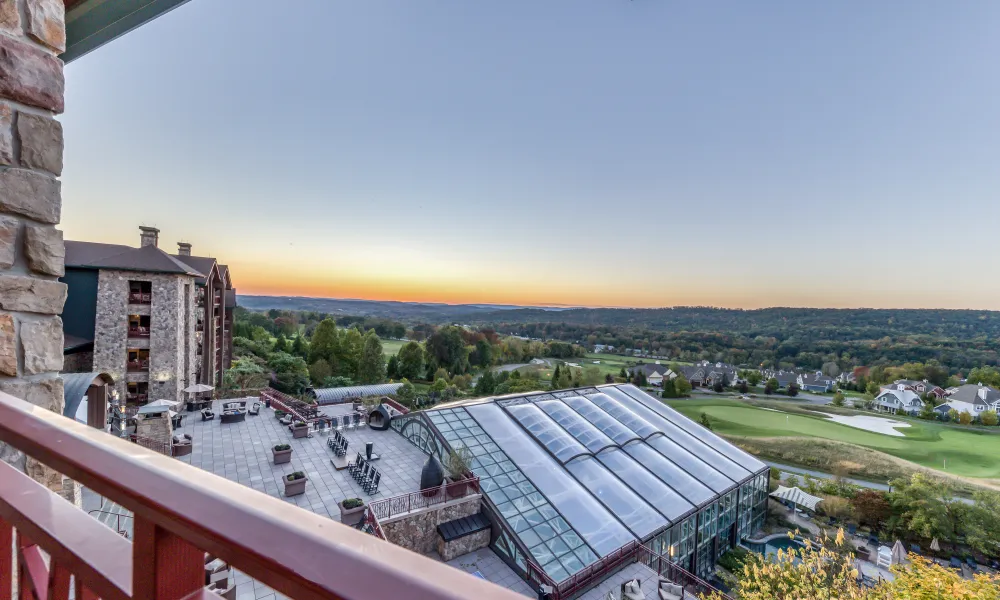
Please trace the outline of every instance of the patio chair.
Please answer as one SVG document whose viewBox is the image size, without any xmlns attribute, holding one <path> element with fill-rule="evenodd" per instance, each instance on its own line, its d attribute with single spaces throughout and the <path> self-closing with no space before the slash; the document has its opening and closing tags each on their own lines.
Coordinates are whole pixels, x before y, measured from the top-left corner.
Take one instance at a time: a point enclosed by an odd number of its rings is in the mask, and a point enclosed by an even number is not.
<svg viewBox="0 0 1000 600">
<path fill-rule="evenodd" d="M 966 559 L 966 563 L 973 571 L 977 571 L 978 569 L 978 564 L 975 560 L 975 559 L 971 557 L 967 557 Z"/>
<path fill-rule="evenodd" d="M 359 451 L 355 461 L 349 465 L 349 472 L 353 477 L 357 471 L 359 471 L 364 463 L 364 459 Z"/>
<path fill-rule="evenodd" d="M 345 415 L 343 418 L 343 426 L 344 430 L 353 429 L 353 425 L 349 415 Z"/>
<path fill-rule="evenodd" d="M 339 419 L 336 417 L 332 417 L 330 420 L 330 426 L 331 430 L 338 438 L 340 434 L 339 427 Z"/>
<path fill-rule="evenodd" d="M 847 527 L 847 531 L 849 535 L 854 536 L 857 534 L 857 528 L 856 524 L 850 523 Z"/>
<path fill-rule="evenodd" d="M 255 416 L 259 415 L 259 414 L 261 407 L 261 403 L 259 402 L 254 402 L 252 406 L 248 411 L 250 415 Z"/>
<path fill-rule="evenodd" d="M 917 554 L 921 554 L 922 550 L 920 546 L 916 544 L 910 544 L 910 552 Z"/>
<path fill-rule="evenodd" d="M 373 495 L 377 493 L 380 481 L 381 475 L 380 471 L 376 471 L 374 476 L 365 488 L 365 490 L 369 495 Z"/>
<path fill-rule="evenodd" d="M 201 411 L 202 421 L 212 420 L 215 418 L 215 414 L 210 409 L 206 408 Z"/>
<path fill-rule="evenodd" d="M 358 414 L 354 414 L 352 420 L 353 424 L 353 428 L 358 428 L 360 420 L 360 416 Z"/>
<path fill-rule="evenodd" d="M 368 476 L 371 469 L 371 465 L 366 461 L 364 461 L 362 468 L 355 476 L 355 480 L 359 483 L 364 481 Z"/>
<path fill-rule="evenodd" d="M 335 449 L 339 444 L 339 443 L 336 439 L 331 437 L 332 438 L 328 438 L 327 443 L 328 448 L 333 449 Z"/>
<path fill-rule="evenodd" d="M 336 452 L 338 456 L 342 456 L 346 455 L 348 448 L 348 440 L 345 438 L 341 440 L 341 441 L 337 447 Z"/>
<path fill-rule="evenodd" d="M 949 566 L 954 569 L 961 570 L 962 566 L 962 562 L 956 557 L 952 556 L 950 559 Z"/>
</svg>

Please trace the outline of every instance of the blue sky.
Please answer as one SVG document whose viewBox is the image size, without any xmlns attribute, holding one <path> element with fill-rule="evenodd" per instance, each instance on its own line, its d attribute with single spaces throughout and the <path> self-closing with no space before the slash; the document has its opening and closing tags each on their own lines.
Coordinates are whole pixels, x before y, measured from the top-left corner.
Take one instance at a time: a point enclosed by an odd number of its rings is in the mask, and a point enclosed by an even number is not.
<svg viewBox="0 0 1000 600">
<path fill-rule="evenodd" d="M 410 300 L 645 306 L 847 306 L 1000 308 L 1000 284 L 995 276 L 1000 202 L 1000 2 L 686 2 L 655 0 L 364 0 L 298 0 L 288 5 L 259 1 L 194 0 L 68 66 L 63 224 L 67 238 L 137 244 L 139 223 L 161 227 L 161 248 L 184 240 L 232 265 L 240 292 Z"/>
</svg>

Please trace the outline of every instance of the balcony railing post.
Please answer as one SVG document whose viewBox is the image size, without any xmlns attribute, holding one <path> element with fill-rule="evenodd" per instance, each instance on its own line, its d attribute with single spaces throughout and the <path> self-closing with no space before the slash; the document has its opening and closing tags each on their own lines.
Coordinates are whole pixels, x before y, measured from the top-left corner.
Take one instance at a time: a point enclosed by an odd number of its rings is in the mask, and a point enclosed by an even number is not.
<svg viewBox="0 0 1000 600">
<path fill-rule="evenodd" d="M 2 519 L 0 519 L 0 600 L 13 600 L 15 558 L 14 545 L 15 540 L 13 527 Z"/>
<path fill-rule="evenodd" d="M 181 538 L 142 518 L 136 518 L 134 522 L 133 567 L 134 597 L 152 600 L 178 600 L 205 586 L 204 576 L 205 553 Z"/>
</svg>

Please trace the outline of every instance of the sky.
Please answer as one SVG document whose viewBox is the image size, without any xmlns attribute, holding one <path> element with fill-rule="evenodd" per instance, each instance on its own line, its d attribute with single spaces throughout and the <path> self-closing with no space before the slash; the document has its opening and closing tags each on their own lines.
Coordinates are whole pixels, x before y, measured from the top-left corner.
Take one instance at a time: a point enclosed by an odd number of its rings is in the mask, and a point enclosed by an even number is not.
<svg viewBox="0 0 1000 600">
<path fill-rule="evenodd" d="M 658 307 L 675 305 L 965 308 L 1000 309 L 1000 231 L 1000 3 L 993 0 L 864 2 L 617 0 L 298 0 L 288 4 L 262 0 L 194 0 L 67 66 L 63 226 L 67 239 L 138 245 L 138 225 L 160 227 L 160 247 L 173 253 L 179 240 L 231 266 L 238 293 L 436 302 Z"/>
</svg>

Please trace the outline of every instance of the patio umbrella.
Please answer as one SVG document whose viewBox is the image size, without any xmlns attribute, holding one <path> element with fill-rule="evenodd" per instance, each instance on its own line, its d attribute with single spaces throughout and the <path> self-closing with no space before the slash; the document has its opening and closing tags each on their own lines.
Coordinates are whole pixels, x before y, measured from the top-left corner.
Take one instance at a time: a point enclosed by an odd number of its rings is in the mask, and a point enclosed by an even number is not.
<svg viewBox="0 0 1000 600">
<path fill-rule="evenodd" d="M 184 389 L 183 392 L 192 394 L 213 391 L 215 387 L 205 384 L 194 384 Z"/>
<path fill-rule="evenodd" d="M 814 511 L 817 505 L 823 498 L 810 495 L 797 487 L 789 487 L 779 486 L 778 489 L 771 493 L 770 495 L 781 500 L 787 501 Z"/>
<path fill-rule="evenodd" d="M 171 408 L 176 406 L 180 403 L 177 401 L 163 399 L 159 399 L 154 401 L 147 404 L 149 406 L 165 406 Z"/>
<path fill-rule="evenodd" d="M 906 562 L 907 558 L 907 552 L 900 540 L 896 540 L 896 541 L 892 548 L 892 564 L 902 564 Z"/>
<path fill-rule="evenodd" d="M 937 538 L 933 538 L 932 543 L 931 541 L 930 549 L 937 552 L 940 551 L 940 546 Z"/>
</svg>

